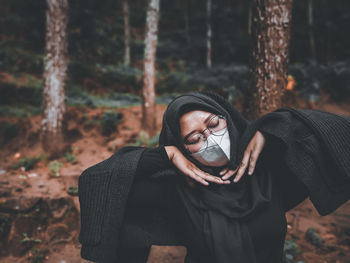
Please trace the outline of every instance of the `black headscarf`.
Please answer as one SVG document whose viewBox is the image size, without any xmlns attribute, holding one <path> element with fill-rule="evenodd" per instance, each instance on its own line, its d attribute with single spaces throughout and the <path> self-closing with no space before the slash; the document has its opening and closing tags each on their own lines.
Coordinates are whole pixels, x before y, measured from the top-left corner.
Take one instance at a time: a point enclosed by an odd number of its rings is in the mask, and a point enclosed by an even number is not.
<svg viewBox="0 0 350 263">
<path fill-rule="evenodd" d="M 262 209 L 271 200 L 271 176 L 260 167 L 263 158 L 259 158 L 254 172 L 255 176 L 244 176 L 239 182 L 226 185 L 212 184 L 208 186 L 199 185 L 193 189 L 185 184 L 177 184 L 176 188 L 182 200 L 189 215 L 192 219 L 197 230 L 204 235 L 205 243 L 210 254 L 211 260 L 222 263 L 231 262 L 251 263 L 256 262 L 253 244 L 244 219 L 246 219 Z M 222 167 L 209 167 L 202 164 L 188 154 L 185 149 L 181 137 L 179 119 L 184 113 L 194 110 L 202 110 L 221 115 L 226 117 L 228 130 L 231 144 L 229 166 L 234 169 L 238 166 L 242 158 L 244 150 L 250 138 L 254 135 L 256 130 L 253 123 L 248 122 L 237 110 L 222 97 L 214 93 L 202 92 L 192 92 L 178 97 L 170 103 L 163 117 L 163 124 L 158 144 L 162 146 L 174 145 L 191 161 L 201 169 L 214 175 L 218 176 Z M 203 222 L 202 226 L 195 222 Z"/>
</svg>

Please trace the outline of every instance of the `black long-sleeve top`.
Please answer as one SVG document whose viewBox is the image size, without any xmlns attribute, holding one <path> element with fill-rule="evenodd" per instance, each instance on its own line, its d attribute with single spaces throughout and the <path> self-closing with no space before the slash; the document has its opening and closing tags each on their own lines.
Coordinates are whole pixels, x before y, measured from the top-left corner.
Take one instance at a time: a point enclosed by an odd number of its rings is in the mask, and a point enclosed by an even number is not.
<svg viewBox="0 0 350 263">
<path fill-rule="evenodd" d="M 284 168 L 280 172 L 285 174 L 276 174 L 273 186 L 273 191 L 272 200 L 266 208 L 247 221 L 247 225 L 254 245 L 256 257 L 259 263 L 276 263 L 282 261 L 284 240 L 286 233 L 286 223 L 285 212 L 306 198 L 308 194 L 307 189 L 303 184 L 289 173 L 285 167 L 277 167 L 282 162 L 275 161 L 276 168 Z M 136 175 L 138 178 L 150 175 L 160 170 L 169 168 L 174 165 L 169 159 L 166 151 L 164 147 L 158 147 L 153 149 L 149 148 L 144 151 L 138 165 Z M 176 202 L 176 199 L 170 200 L 162 197 L 167 196 L 159 186 L 155 185 L 144 187 L 140 187 L 134 192 L 133 196 L 134 204 L 154 202 L 165 207 L 171 202 Z M 204 239 L 201 233 L 196 232 L 191 225 L 191 220 L 180 206 L 176 206 L 180 210 L 175 213 L 180 217 L 177 219 L 181 221 L 189 243 L 192 247 L 196 247 L 200 251 L 205 251 L 205 245 L 201 243 Z M 293 189 L 300 189 L 300 191 L 293 193 L 288 193 L 288 188 Z M 206 262 L 205 253 L 203 252 L 203 258 L 196 258 L 202 262 Z M 188 248 L 188 254 L 193 253 Z"/>
</svg>

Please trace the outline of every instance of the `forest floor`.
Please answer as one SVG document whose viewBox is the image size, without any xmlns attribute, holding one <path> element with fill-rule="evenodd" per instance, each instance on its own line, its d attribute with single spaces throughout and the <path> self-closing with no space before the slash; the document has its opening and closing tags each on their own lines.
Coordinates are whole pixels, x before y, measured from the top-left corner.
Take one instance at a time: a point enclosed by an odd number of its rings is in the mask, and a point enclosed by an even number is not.
<svg viewBox="0 0 350 263">
<path fill-rule="evenodd" d="M 79 176 L 84 169 L 109 157 L 113 152 L 129 143 L 133 143 L 138 140 L 141 127 L 141 105 L 124 108 L 117 108 L 118 112 L 123 113 L 123 121 L 118 125 L 118 129 L 109 136 L 103 136 L 97 121 L 103 112 L 104 108 L 69 107 L 67 117 L 67 127 L 70 140 L 71 152 L 76 158 L 76 163 L 72 163 L 72 158 L 61 156 L 54 165 L 42 155 L 42 149 L 39 142 L 40 126 L 40 116 L 34 116 L 27 118 L 1 117 L 0 121 L 10 121 L 17 124 L 20 128 L 17 136 L 9 141 L 0 150 L 0 262 L 52 262 L 63 263 L 88 262 L 80 258 L 80 246 L 78 239 L 80 221 L 79 214 L 79 202 L 75 192 Z M 307 263 L 318 262 L 350 262 L 350 202 L 346 203 L 329 216 L 320 217 L 308 199 L 297 207 L 287 213 L 288 228 L 287 239 L 291 248 L 295 253 L 294 261 L 302 260 Z M 311 104 L 290 93 L 286 99 L 287 106 L 302 108 L 312 108 L 350 116 L 350 102 L 337 103 L 331 102 L 327 96 L 323 95 L 318 103 Z M 187 250 L 183 247 L 167 247 L 153 246 L 148 262 L 157 263 L 182 262 Z M 26 170 L 21 167 L 17 169 L 11 168 L 20 158 L 41 157 L 32 170 Z M 157 105 L 157 126 L 160 130 L 165 105 Z M 241 105 L 238 101 L 236 107 L 240 110 Z"/>
</svg>

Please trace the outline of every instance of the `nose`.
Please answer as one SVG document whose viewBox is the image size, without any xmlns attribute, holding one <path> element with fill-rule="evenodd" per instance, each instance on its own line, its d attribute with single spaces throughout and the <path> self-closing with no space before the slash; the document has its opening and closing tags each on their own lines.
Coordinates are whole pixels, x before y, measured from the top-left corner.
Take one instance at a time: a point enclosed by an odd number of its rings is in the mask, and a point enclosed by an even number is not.
<svg viewBox="0 0 350 263">
<path fill-rule="evenodd" d="M 207 138 L 213 133 L 207 128 L 205 130 L 204 129 L 202 133 L 205 137 L 206 138 Z"/>
</svg>

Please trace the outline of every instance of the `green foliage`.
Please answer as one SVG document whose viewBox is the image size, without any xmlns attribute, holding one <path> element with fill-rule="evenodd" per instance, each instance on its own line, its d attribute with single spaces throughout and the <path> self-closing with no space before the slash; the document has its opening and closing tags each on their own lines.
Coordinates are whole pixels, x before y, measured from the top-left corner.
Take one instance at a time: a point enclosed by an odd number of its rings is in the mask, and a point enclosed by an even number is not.
<svg viewBox="0 0 350 263">
<path fill-rule="evenodd" d="M 35 115 L 37 115 L 41 113 L 41 107 L 39 106 L 35 106 L 24 104 L 20 105 L 12 106 L 0 106 L 0 116 L 13 117 L 25 118 L 28 117 Z"/>
<path fill-rule="evenodd" d="M 20 100 L 20 104 L 27 104 L 31 106 L 35 105 L 36 108 L 41 105 L 42 99 L 42 79 L 30 74 L 24 73 L 18 74 L 7 74 L 6 78 L 2 80 L 0 78 L 1 88 L 1 92 L 2 96 L 0 98 L 0 105 L 10 105 L 15 104 L 17 105 Z"/>
<path fill-rule="evenodd" d="M 75 154 L 70 152 L 66 152 L 64 155 L 64 159 L 68 162 L 73 163 L 71 164 L 76 164 L 77 162 L 77 158 Z"/>
<path fill-rule="evenodd" d="M 29 243 L 41 243 L 42 241 L 41 239 L 37 239 L 30 237 L 28 237 L 27 233 L 23 233 L 23 237 L 24 236 L 22 240 L 20 240 L 21 245 L 22 244 Z"/>
<path fill-rule="evenodd" d="M 112 65 L 114 64 L 109 65 L 97 64 L 96 66 L 96 70 L 103 74 L 103 79 L 108 79 L 113 82 L 117 81 L 119 84 L 124 85 L 138 86 L 141 84 L 142 80 L 143 72 L 140 70 L 136 68 L 129 67 L 122 65 Z"/>
<path fill-rule="evenodd" d="M 60 175 L 60 171 L 63 165 L 62 163 L 57 160 L 56 160 L 49 162 L 49 171 L 50 169 L 49 175 L 52 177 L 59 177 Z"/>
<path fill-rule="evenodd" d="M 66 98 L 66 103 L 71 106 L 78 106 L 95 108 L 96 107 L 115 108 L 136 105 L 140 105 L 141 101 L 140 97 L 129 93 L 113 92 L 103 95 L 93 95 L 83 90 L 79 87 L 74 85 L 69 87 L 67 91 Z"/>
<path fill-rule="evenodd" d="M 314 245 L 318 247 L 321 247 L 323 244 L 323 239 L 318 235 L 318 231 L 315 229 L 311 227 L 306 231 L 306 236 L 309 242 L 310 242 Z"/>
<path fill-rule="evenodd" d="M 157 134 L 150 138 L 148 136 L 144 131 L 141 131 L 136 139 L 134 143 L 129 144 L 127 145 L 134 146 L 139 146 L 148 147 L 152 148 L 157 146 L 158 145 L 159 137 L 159 131 Z"/>
<path fill-rule="evenodd" d="M 233 102 L 237 97 L 241 96 L 242 92 L 247 88 L 248 82 L 248 67 L 243 65 L 235 64 L 225 66 L 223 65 L 210 68 L 212 69 L 200 68 L 195 69 L 191 68 L 183 71 L 177 71 L 163 72 L 159 78 L 157 86 L 160 93 L 177 92 L 187 92 L 195 90 L 212 90 L 218 92 L 229 94 Z"/>
<path fill-rule="evenodd" d="M 283 251 L 284 257 L 283 259 L 283 263 L 294 263 L 294 259 L 298 252 L 297 249 L 298 245 L 296 244 L 294 240 L 290 239 L 289 240 L 285 240 Z"/>
<path fill-rule="evenodd" d="M 45 261 L 45 258 L 49 251 L 47 248 L 42 248 L 36 249 L 38 248 L 34 248 L 29 251 L 29 255 L 28 259 L 30 263 L 41 263 Z"/>
<path fill-rule="evenodd" d="M 11 122 L 5 121 L 0 121 L 0 145 L 2 145 L 18 135 L 19 129 L 17 125 Z"/>
<path fill-rule="evenodd" d="M 123 116 L 120 112 L 106 111 L 107 112 L 103 112 L 103 113 L 100 124 L 101 125 L 102 133 L 103 135 L 108 136 L 112 133 L 117 130 L 117 124 L 121 122 L 123 117 Z"/>
<path fill-rule="evenodd" d="M 78 194 L 78 187 L 76 186 L 69 186 L 69 188 L 67 192 L 69 192 L 67 193 L 73 196 L 77 196 Z"/>
<path fill-rule="evenodd" d="M 6 41 L 2 40 L 0 43 L 0 56 L 2 59 L 0 65 L 0 69 L 4 71 L 5 70 L 12 73 L 16 74 L 18 73 L 25 72 L 38 73 L 42 71 L 43 67 L 43 55 L 35 51 L 31 50 L 24 46 L 19 42 Z"/>
<path fill-rule="evenodd" d="M 27 171 L 33 169 L 35 167 L 36 163 L 40 161 L 41 160 L 41 156 L 37 157 L 30 157 L 22 158 L 17 161 L 17 163 L 12 166 L 13 169 L 17 169 L 21 167 L 23 167 L 25 171 Z"/>
</svg>

